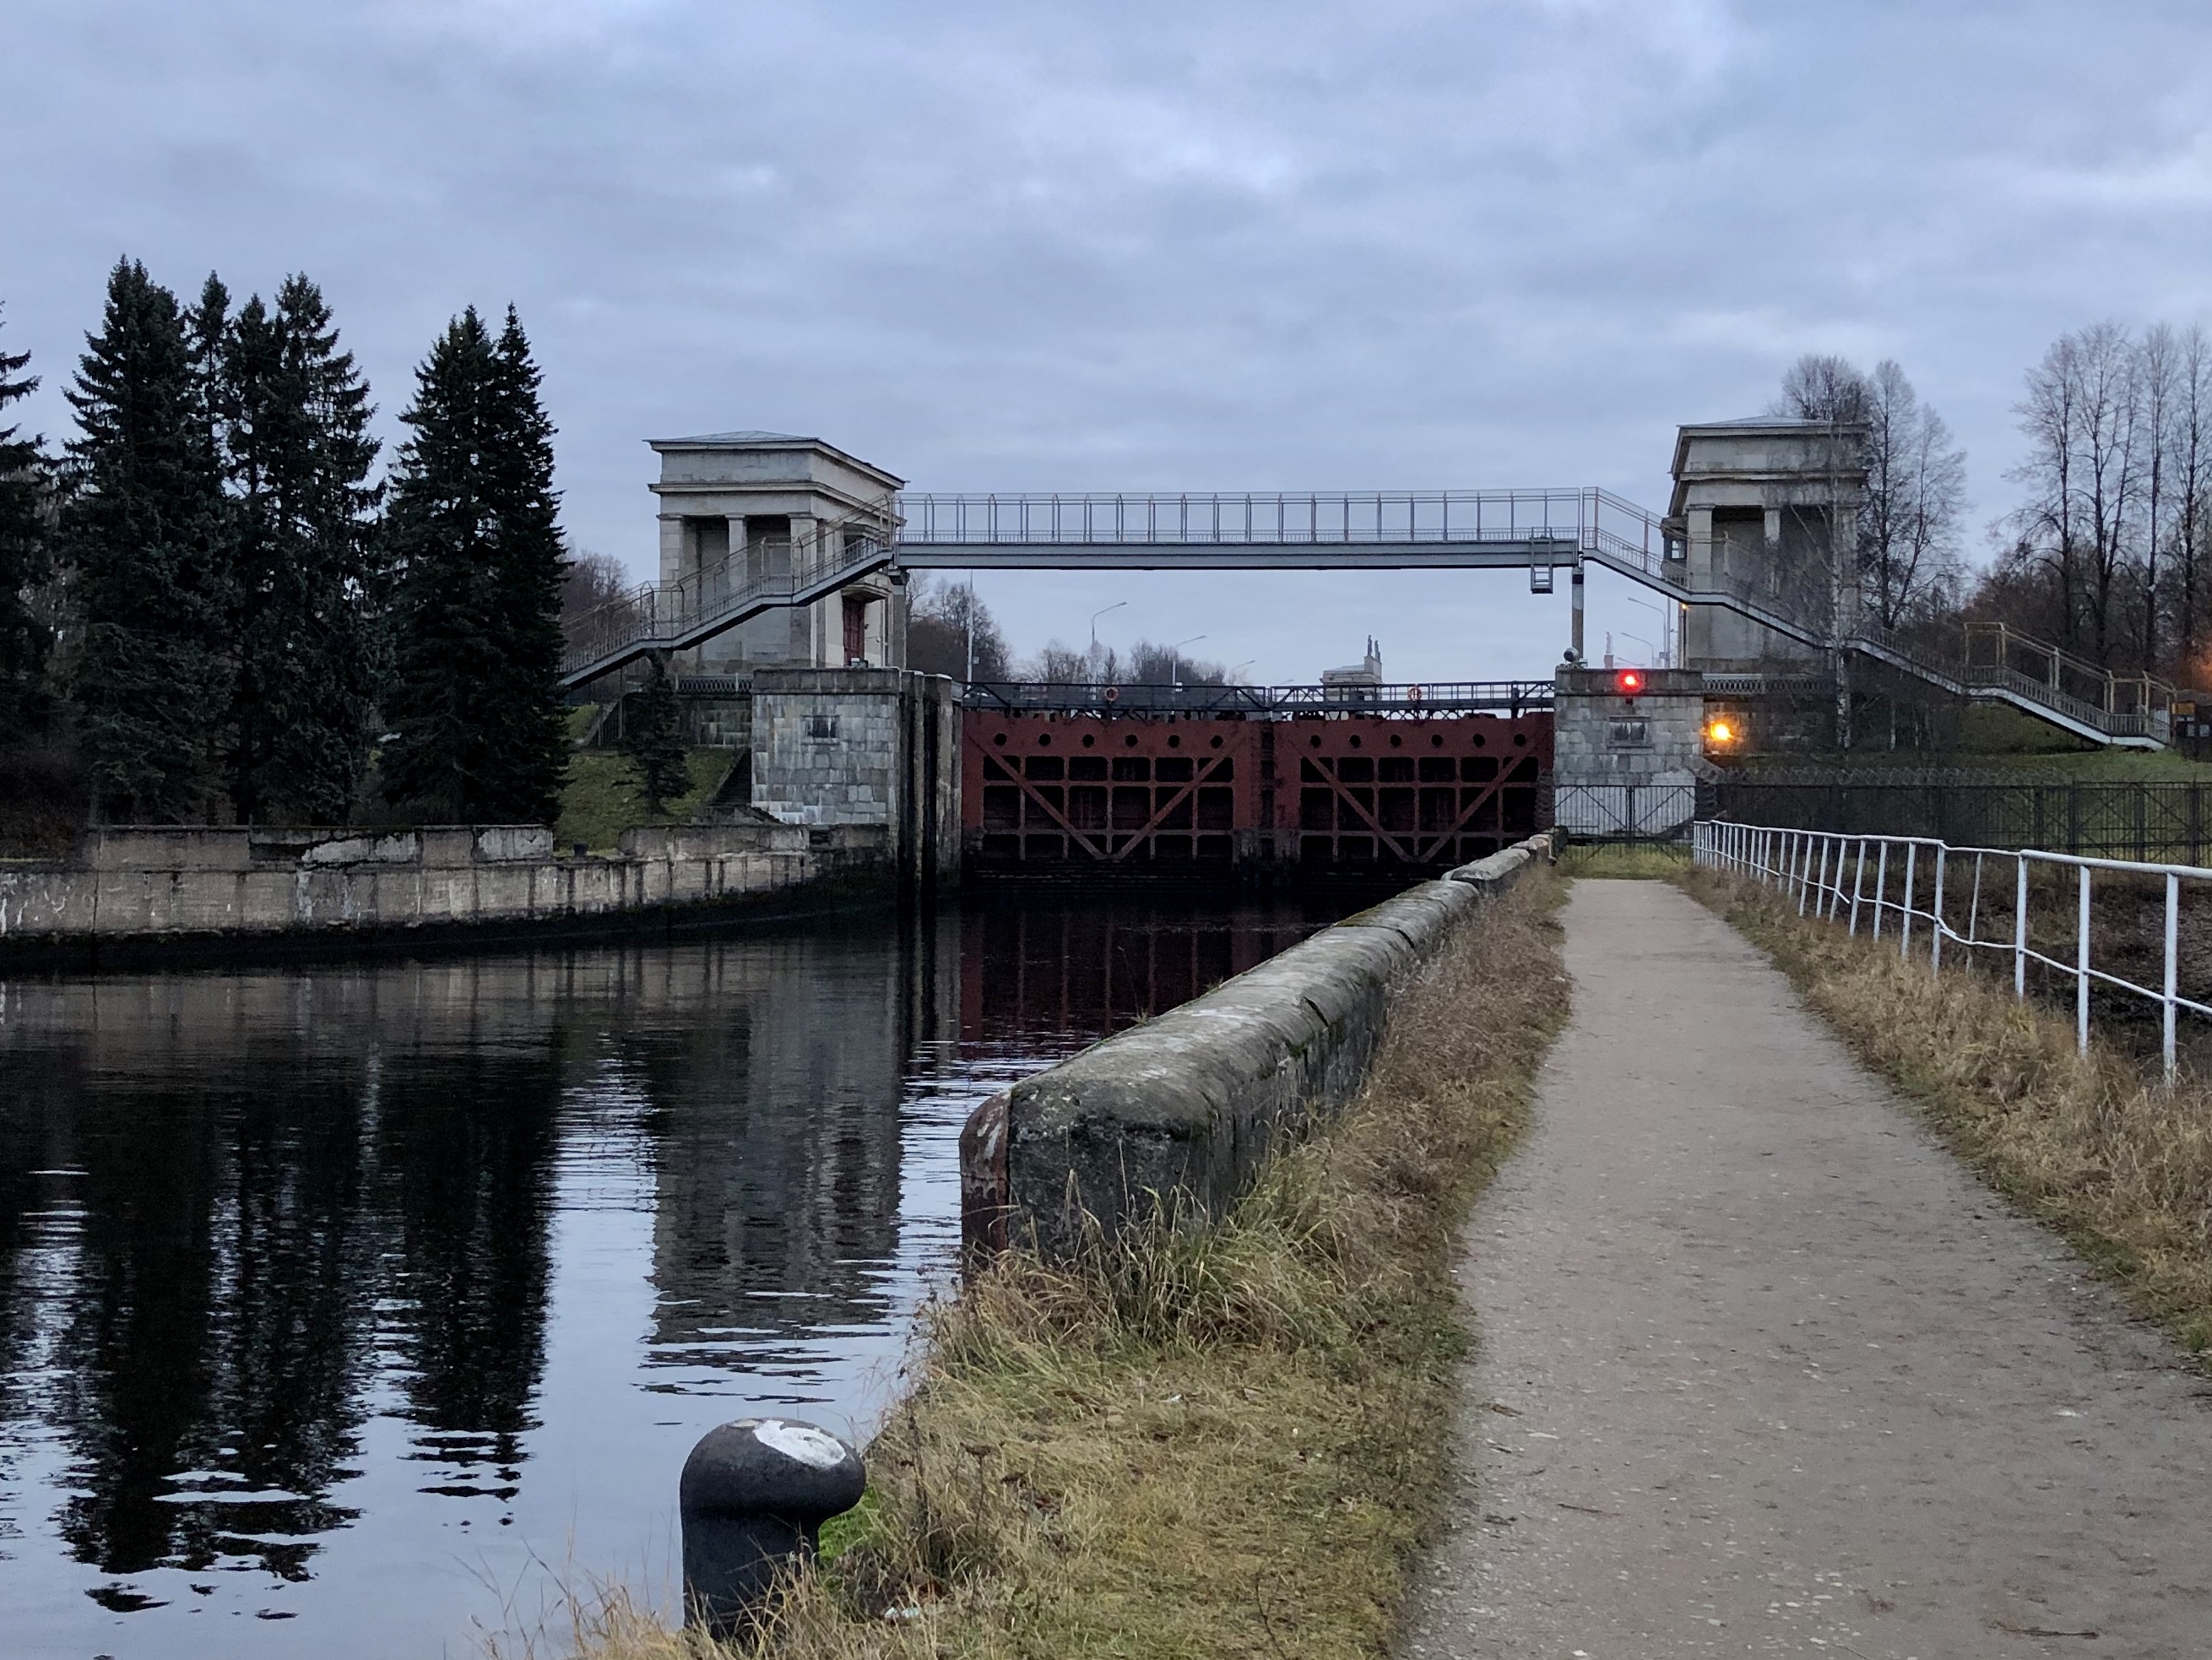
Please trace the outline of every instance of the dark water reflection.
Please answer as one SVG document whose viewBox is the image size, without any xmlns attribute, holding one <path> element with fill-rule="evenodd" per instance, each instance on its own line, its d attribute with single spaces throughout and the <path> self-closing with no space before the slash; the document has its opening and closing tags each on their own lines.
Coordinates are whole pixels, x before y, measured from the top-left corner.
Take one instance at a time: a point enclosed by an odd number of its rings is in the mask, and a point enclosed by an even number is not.
<svg viewBox="0 0 2212 1660">
<path fill-rule="evenodd" d="M 561 1579 L 611 1574 L 662 1593 L 675 1555 L 674 1475 L 696 1435 L 751 1403 L 775 1403 L 863 1434 L 889 1398 L 912 1311 L 957 1240 L 956 1134 L 969 1107 L 1006 1081 L 1257 962 L 1343 909 L 1036 901 L 979 903 L 918 923 L 874 915 L 651 946 L 624 943 L 528 955 L 0 982 L 0 1591 L 9 1654 L 380 1656 L 471 1652 L 481 1632 L 532 1628 Z"/>
</svg>

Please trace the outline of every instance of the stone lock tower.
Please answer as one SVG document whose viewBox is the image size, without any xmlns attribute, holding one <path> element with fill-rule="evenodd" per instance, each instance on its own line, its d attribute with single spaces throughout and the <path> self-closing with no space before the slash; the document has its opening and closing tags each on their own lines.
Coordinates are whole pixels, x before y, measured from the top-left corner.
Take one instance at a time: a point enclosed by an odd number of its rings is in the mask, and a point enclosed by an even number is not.
<svg viewBox="0 0 2212 1660">
<path fill-rule="evenodd" d="M 749 587 L 788 582 L 811 562 L 836 557 L 859 538 L 890 539 L 896 515 L 895 496 L 904 481 L 816 438 L 757 431 L 737 431 L 647 441 L 661 459 L 661 477 L 651 486 L 659 499 L 660 586 L 696 611 Z M 903 587 L 889 571 L 878 571 L 812 603 L 768 611 L 678 655 L 678 669 L 692 673 L 741 673 L 757 668 L 900 667 L 904 660 L 906 599 Z"/>
</svg>

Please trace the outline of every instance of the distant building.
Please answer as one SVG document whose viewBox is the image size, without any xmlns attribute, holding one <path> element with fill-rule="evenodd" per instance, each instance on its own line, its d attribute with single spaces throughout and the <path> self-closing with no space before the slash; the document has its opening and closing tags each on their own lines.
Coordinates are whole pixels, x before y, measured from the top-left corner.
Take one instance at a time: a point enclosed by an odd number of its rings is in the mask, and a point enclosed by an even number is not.
<svg viewBox="0 0 2212 1660">
<path fill-rule="evenodd" d="M 1373 701 L 1376 690 L 1382 684 L 1382 663 L 1378 642 L 1371 636 L 1367 639 L 1364 660 L 1360 665 L 1325 669 L 1320 677 L 1325 701 L 1358 703 Z"/>
</svg>

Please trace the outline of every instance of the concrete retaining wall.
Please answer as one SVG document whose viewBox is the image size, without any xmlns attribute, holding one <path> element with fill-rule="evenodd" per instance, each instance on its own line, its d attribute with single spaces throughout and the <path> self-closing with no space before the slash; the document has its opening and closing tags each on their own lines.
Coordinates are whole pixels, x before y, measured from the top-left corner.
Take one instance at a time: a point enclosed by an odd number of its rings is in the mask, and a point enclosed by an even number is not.
<svg viewBox="0 0 2212 1660">
<path fill-rule="evenodd" d="M 1550 848 L 1540 836 L 1349 918 L 1188 1004 L 1029 1079 L 979 1108 L 962 1134 L 963 1237 L 980 1249 L 1031 1244 L 1047 1256 L 1066 1256 L 1080 1243 L 1086 1213 L 1109 1232 L 1166 1202 L 1217 1215 L 1240 1195 L 1272 1146 L 1348 1102 L 1364 1083 L 1399 984 L 1432 958 L 1454 930 Z"/>
<path fill-rule="evenodd" d="M 884 827 L 659 826 L 624 832 L 615 856 L 562 857 L 543 826 L 430 827 L 355 831 L 272 828 L 111 828 L 92 831 L 76 861 L 0 865 L 0 947 L 296 935 L 332 937 L 612 917 L 670 908 L 732 903 L 830 876 L 875 869 L 889 874 L 890 834 Z"/>
<path fill-rule="evenodd" d="M 885 669 L 758 669 L 752 673 L 752 806 L 774 818 L 793 824 L 885 827 L 891 835 L 892 857 L 903 879 L 915 885 L 954 885 L 960 874 L 959 714 L 949 678 Z"/>
</svg>

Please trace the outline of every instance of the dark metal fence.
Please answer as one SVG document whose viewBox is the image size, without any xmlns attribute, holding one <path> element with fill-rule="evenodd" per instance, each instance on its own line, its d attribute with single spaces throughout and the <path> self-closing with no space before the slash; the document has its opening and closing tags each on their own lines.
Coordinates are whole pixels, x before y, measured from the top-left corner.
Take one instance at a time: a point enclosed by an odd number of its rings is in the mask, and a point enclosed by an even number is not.
<svg viewBox="0 0 2212 1660">
<path fill-rule="evenodd" d="M 2143 781 L 2104 782 L 1853 779 L 1783 780 L 1731 778 L 1700 787 L 1699 817 L 1751 824 L 1859 835 L 1924 837 L 1982 848 L 2041 849 L 2079 855 L 2202 864 L 2212 838 L 2212 791 L 2198 783 Z"/>
<path fill-rule="evenodd" d="M 1591 784 L 1556 782 L 1551 787 L 1547 826 L 1565 831 L 1571 842 L 1639 842 L 1686 840 L 1701 806 L 1698 786 L 1689 783 L 1651 783 Z"/>
</svg>

